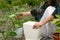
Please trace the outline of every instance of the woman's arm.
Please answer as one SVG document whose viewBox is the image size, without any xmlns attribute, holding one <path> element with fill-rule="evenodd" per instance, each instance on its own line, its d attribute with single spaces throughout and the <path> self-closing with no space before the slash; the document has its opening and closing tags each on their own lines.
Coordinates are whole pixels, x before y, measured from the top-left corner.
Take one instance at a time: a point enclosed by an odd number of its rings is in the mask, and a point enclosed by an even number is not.
<svg viewBox="0 0 60 40">
<path fill-rule="evenodd" d="M 24 16 L 26 16 L 31 15 L 30 11 L 26 12 L 19 12 Z"/>
<path fill-rule="evenodd" d="M 21 12 L 17 15 L 17 19 L 20 19 L 26 16 L 31 15 L 30 11 L 26 12 Z"/>
<path fill-rule="evenodd" d="M 51 15 L 49 16 L 45 19 L 40 22 L 42 25 L 43 25 L 49 22 L 54 19 L 54 16 Z"/>
<path fill-rule="evenodd" d="M 55 16 L 57 13 L 56 9 L 52 14 L 52 15 L 49 16 L 45 19 L 35 24 L 33 28 L 37 28 L 41 27 L 55 18 L 58 18 Z"/>
<path fill-rule="evenodd" d="M 45 19 L 41 21 L 36 23 L 33 28 L 38 29 L 40 27 L 41 27 L 47 23 L 54 19 L 54 16 L 51 15 L 49 16 Z"/>
</svg>

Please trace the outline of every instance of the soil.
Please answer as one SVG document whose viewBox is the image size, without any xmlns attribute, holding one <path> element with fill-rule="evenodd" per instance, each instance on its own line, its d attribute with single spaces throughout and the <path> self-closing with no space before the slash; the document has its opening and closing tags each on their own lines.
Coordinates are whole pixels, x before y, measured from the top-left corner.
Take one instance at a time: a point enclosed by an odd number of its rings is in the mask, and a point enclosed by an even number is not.
<svg viewBox="0 0 60 40">
<path fill-rule="evenodd" d="M 60 38 L 60 33 L 55 33 L 57 34 L 53 34 L 56 36 Z"/>
</svg>

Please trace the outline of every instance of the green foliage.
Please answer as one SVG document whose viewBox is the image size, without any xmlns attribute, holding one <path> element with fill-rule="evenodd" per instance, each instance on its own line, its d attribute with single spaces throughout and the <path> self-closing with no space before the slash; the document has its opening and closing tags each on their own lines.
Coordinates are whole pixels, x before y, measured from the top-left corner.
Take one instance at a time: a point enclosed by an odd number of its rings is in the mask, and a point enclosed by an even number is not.
<svg viewBox="0 0 60 40">
<path fill-rule="evenodd" d="M 9 20 L 9 22 L 8 21 L 6 25 L 8 25 L 9 29 L 2 34 L 4 35 L 4 40 L 7 40 L 7 39 L 9 36 L 16 36 L 16 33 L 14 31 L 11 31 L 12 30 L 12 28 L 19 28 L 19 27 L 22 27 L 23 23 L 27 21 L 29 21 L 29 20 L 32 21 L 35 20 L 32 18 L 32 16 L 27 16 L 23 18 L 22 19 L 16 20 L 15 18 L 17 14 L 16 14 L 16 12 L 18 10 L 18 14 L 19 12 L 26 11 L 26 10 L 28 11 L 27 9 L 24 9 L 24 8 L 18 8 L 18 9 L 16 9 L 16 10 L 15 9 L 13 9 L 14 6 L 19 6 L 19 7 L 22 7 L 23 5 L 26 5 L 26 4 L 30 6 L 37 6 L 40 5 L 41 2 L 43 2 L 44 0 L 0 0 L 0 9 L 7 9 L 7 11 L 4 10 L 2 16 L 0 16 L 0 26 L 3 26 L 4 23 Z M 15 11 L 14 11 L 15 10 Z M 5 11 L 5 12 L 4 12 Z"/>
<path fill-rule="evenodd" d="M 13 37 L 17 35 L 14 31 L 11 31 L 13 27 L 14 29 L 22 27 L 23 23 L 27 21 L 29 21 L 29 20 L 32 21 L 32 20 L 35 20 L 32 18 L 32 16 L 27 16 L 23 18 L 18 20 L 16 18 L 17 13 L 12 11 L 12 10 L 9 10 L 7 12 L 4 12 L 4 14 L 2 14 L 2 16 L 0 17 L 0 23 L 2 24 L 0 26 L 6 27 L 5 26 L 3 26 L 3 23 L 8 21 L 7 20 L 9 20 L 9 22 L 7 23 L 6 25 L 10 28 L 2 34 L 4 35 L 4 40 L 8 40 L 8 37 L 11 36 Z M 27 11 L 24 8 L 21 8 L 21 10 L 19 9 L 19 11 L 21 12 L 21 11 Z M 9 24 L 7 25 L 7 24 Z M 19 12 L 18 12 L 19 13 Z M 9 25 L 9 26 L 8 25 Z M 12 27 L 11 27 L 12 26 Z"/>
<path fill-rule="evenodd" d="M 17 35 L 16 32 L 12 31 L 11 32 L 10 30 L 9 35 L 13 37 Z"/>
<path fill-rule="evenodd" d="M 13 5 L 11 5 L 6 1 L 8 0 L 1 0 L 3 1 L 0 0 L 0 9 L 7 8 L 13 7 L 11 6 Z"/>
<path fill-rule="evenodd" d="M 41 4 L 39 3 L 41 3 L 46 0 L 0 0 L 0 9 L 7 8 L 12 8 L 14 6 L 21 6 L 21 7 L 26 4 L 30 6 L 37 6 Z"/>
<path fill-rule="evenodd" d="M 3 35 L 4 36 L 4 40 L 7 40 L 8 34 L 8 32 L 4 32 Z"/>
<path fill-rule="evenodd" d="M 60 34 L 60 15 L 57 14 L 56 17 L 57 15 L 57 19 L 54 19 L 52 23 L 56 24 L 56 25 L 58 29 L 54 32 L 59 32 Z"/>
<path fill-rule="evenodd" d="M 46 0 L 28 0 L 27 3 L 29 6 L 36 6 L 40 5 L 41 1 L 42 2 Z"/>
<path fill-rule="evenodd" d="M 17 35 L 15 32 L 10 30 L 10 31 L 5 32 L 3 33 L 4 39 L 5 40 L 7 40 L 9 36 L 12 36 L 13 37 Z"/>
<path fill-rule="evenodd" d="M 6 0 L 8 3 L 9 4 L 11 5 L 12 4 L 12 0 Z"/>
<path fill-rule="evenodd" d="M 9 20 L 9 23 L 8 21 L 6 25 L 8 26 L 9 29 L 10 27 L 11 27 L 15 29 L 15 28 L 19 28 L 22 27 L 23 23 L 30 20 L 30 21 L 35 20 L 31 17 L 33 16 L 28 16 L 18 20 L 16 18 L 17 13 L 21 13 L 19 12 L 26 11 L 28 10 L 24 8 L 20 8 L 18 11 L 18 12 L 15 11 L 15 12 L 11 10 L 6 11 L 8 12 L 4 12 L 4 14 L 2 14 L 1 18 L 0 16 L 0 26 L 4 26 L 2 25 L 5 24 L 5 22 Z M 12 29 L 10 29 L 10 30 L 11 30 Z"/>
<path fill-rule="evenodd" d="M 15 20 L 13 23 L 13 24 L 15 28 L 22 27 L 24 20 L 22 19 L 18 20 Z"/>
<path fill-rule="evenodd" d="M 54 19 L 52 23 L 56 24 L 56 26 L 60 27 L 60 15 L 56 15 L 57 17 L 57 19 Z"/>
<path fill-rule="evenodd" d="M 60 33 L 60 29 L 58 29 L 55 31 Z"/>
</svg>

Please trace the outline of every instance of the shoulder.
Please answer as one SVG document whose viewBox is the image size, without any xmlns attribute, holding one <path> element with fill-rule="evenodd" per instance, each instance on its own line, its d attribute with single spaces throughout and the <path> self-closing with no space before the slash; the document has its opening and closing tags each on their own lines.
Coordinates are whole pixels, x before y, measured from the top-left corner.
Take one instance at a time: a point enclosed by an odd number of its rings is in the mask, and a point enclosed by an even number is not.
<svg viewBox="0 0 60 40">
<path fill-rule="evenodd" d="M 57 8 L 53 6 L 49 6 L 46 8 L 51 9 L 55 9 Z"/>
<path fill-rule="evenodd" d="M 47 12 L 51 14 L 56 10 L 56 8 L 52 6 L 48 6 L 46 9 Z"/>
</svg>

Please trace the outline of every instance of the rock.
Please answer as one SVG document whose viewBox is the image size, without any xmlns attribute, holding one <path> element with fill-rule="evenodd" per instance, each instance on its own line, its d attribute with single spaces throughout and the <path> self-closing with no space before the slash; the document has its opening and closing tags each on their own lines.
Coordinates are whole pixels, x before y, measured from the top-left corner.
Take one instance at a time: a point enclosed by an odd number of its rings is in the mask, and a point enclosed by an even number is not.
<svg viewBox="0 0 60 40">
<path fill-rule="evenodd" d="M 3 40 L 3 35 L 4 34 L 0 33 L 0 40 Z"/>
</svg>

